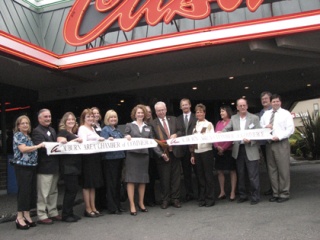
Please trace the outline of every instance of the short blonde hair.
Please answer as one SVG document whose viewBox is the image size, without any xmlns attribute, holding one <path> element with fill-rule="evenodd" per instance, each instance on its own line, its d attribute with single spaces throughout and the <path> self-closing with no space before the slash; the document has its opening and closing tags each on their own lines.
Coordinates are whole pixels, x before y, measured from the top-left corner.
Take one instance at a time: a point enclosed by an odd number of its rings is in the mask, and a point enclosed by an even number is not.
<svg viewBox="0 0 320 240">
<path fill-rule="evenodd" d="M 108 110 L 105 115 L 104 120 L 104 124 L 106 125 L 110 125 L 109 123 L 109 119 L 114 116 L 117 118 L 116 126 L 118 123 L 118 116 L 117 114 L 114 110 L 110 109 L 112 110 Z"/>
<path fill-rule="evenodd" d="M 21 115 L 21 116 L 17 118 L 15 124 L 14 133 L 18 132 L 20 131 L 18 127 L 24 118 L 25 119 L 26 119 L 29 124 L 29 127 L 27 132 L 30 133 L 31 131 L 31 123 L 29 117 L 25 115 Z"/>
</svg>

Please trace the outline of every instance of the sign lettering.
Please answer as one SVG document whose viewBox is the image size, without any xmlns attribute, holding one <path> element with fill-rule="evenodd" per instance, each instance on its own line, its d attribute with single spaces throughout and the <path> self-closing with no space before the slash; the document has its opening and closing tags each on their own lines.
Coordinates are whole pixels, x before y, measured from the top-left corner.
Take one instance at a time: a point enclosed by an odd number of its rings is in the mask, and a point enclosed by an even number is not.
<svg viewBox="0 0 320 240">
<path fill-rule="evenodd" d="M 168 24 L 178 15 L 182 17 L 195 20 L 199 20 L 208 17 L 211 12 L 210 2 L 216 2 L 222 10 L 228 12 L 236 10 L 244 0 L 169 0 L 165 4 L 163 0 L 145 0 L 143 4 L 141 4 L 141 0 L 128 0 L 124 1 L 116 0 L 95 0 L 95 8 L 98 13 L 107 13 L 104 19 L 91 30 L 85 34 L 81 35 L 78 33 L 84 16 L 90 4 L 91 0 L 76 0 L 69 13 L 66 19 L 63 32 L 66 42 L 71 45 L 76 46 L 84 45 L 94 40 L 109 29 L 112 25 L 118 21 L 119 27 L 124 31 L 131 31 L 138 23 L 144 17 L 148 25 L 154 26 L 162 21 Z M 250 11 L 254 11 L 262 4 L 263 0 L 246 0 L 247 7 Z"/>
</svg>

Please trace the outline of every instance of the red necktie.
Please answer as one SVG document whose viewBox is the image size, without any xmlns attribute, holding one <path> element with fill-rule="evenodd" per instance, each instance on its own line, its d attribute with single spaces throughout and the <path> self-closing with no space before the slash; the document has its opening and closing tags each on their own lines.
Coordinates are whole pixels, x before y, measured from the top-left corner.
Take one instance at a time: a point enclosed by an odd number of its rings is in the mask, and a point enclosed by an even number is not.
<svg viewBox="0 0 320 240">
<path fill-rule="evenodd" d="M 167 138 L 170 138 L 170 135 L 168 127 L 166 123 L 165 119 L 162 119 L 163 123 L 163 125 L 165 132 L 167 136 Z"/>
</svg>

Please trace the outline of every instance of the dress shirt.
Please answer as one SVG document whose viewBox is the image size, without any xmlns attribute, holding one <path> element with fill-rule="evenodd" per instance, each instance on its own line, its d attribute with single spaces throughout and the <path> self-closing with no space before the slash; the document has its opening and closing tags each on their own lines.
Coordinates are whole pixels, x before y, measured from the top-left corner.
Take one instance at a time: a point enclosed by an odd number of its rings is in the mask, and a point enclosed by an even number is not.
<svg viewBox="0 0 320 240">
<path fill-rule="evenodd" d="M 273 126 L 272 135 L 279 138 L 279 140 L 285 139 L 290 137 L 294 132 L 294 124 L 292 116 L 290 112 L 282 108 L 280 108 L 275 112 Z M 260 123 L 261 127 L 265 127 L 269 124 L 273 109 L 266 111 L 261 118 Z"/>
<path fill-rule="evenodd" d="M 183 114 L 183 118 L 184 120 L 186 115 L 189 123 L 190 119 L 191 112 L 190 112 L 186 114 Z"/>
</svg>

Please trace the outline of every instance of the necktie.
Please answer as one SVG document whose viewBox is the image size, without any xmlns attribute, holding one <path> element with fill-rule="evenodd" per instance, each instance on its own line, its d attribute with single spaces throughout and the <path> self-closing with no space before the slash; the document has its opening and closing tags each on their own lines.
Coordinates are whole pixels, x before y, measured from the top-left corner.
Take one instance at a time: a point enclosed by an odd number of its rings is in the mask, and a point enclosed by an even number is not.
<svg viewBox="0 0 320 240">
<path fill-rule="evenodd" d="M 272 113 L 269 124 L 273 125 L 274 121 L 274 118 L 276 111 L 272 111 Z"/>
<path fill-rule="evenodd" d="M 165 119 L 162 119 L 163 123 L 163 125 L 165 132 L 167 136 L 167 138 L 170 138 L 170 135 L 168 127 L 166 123 Z"/>
<path fill-rule="evenodd" d="M 188 115 L 185 115 L 184 121 L 185 127 L 185 135 L 187 135 L 188 125 Z"/>
</svg>

